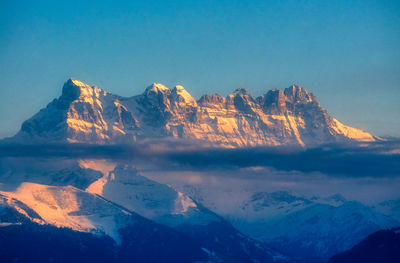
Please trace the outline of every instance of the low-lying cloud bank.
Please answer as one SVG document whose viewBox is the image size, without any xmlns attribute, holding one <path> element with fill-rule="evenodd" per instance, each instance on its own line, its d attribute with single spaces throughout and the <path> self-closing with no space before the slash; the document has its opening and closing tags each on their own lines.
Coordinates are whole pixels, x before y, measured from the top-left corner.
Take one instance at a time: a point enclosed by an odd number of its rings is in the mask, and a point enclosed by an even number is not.
<svg viewBox="0 0 400 263">
<path fill-rule="evenodd" d="M 369 177 L 400 177 L 400 140 L 392 140 L 369 143 L 339 145 L 335 144 L 325 145 L 315 148 L 305 149 L 297 147 L 255 147 L 230 149 L 226 148 L 215 148 L 197 141 L 161 139 L 159 140 L 150 140 L 131 145 L 105 145 L 75 144 L 41 145 L 0 144 L 0 158 L 6 158 L 10 157 L 17 158 L 21 157 L 36 158 L 76 158 L 107 159 L 125 161 L 135 164 L 145 164 L 155 169 L 170 170 L 215 170 L 238 169 L 253 167 L 270 167 L 280 171 L 297 171 L 305 173 L 317 172 L 334 176 Z"/>
</svg>

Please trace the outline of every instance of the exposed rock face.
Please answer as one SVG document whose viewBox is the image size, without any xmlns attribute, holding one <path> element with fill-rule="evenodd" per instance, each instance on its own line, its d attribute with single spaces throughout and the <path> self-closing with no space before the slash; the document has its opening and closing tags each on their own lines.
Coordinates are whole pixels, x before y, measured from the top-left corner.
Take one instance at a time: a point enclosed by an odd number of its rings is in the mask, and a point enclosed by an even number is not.
<svg viewBox="0 0 400 263">
<path fill-rule="evenodd" d="M 280 115 L 285 113 L 286 111 L 286 101 L 287 99 L 283 92 L 279 90 L 271 90 L 266 93 L 266 94 L 259 97 L 258 101 L 263 110 L 266 114 L 276 115 Z"/>
<path fill-rule="evenodd" d="M 77 80 L 70 79 L 64 84 L 62 95 L 53 101 L 44 109 L 23 123 L 21 130 L 12 140 L 28 142 L 32 140 L 96 143 L 128 143 L 143 138 L 175 137 L 179 138 L 204 140 L 224 146 L 287 145 L 311 146 L 325 143 L 353 141 L 373 141 L 377 138 L 364 131 L 344 125 L 329 115 L 327 111 L 321 107 L 315 96 L 300 86 L 294 85 L 282 91 L 273 89 L 255 99 L 244 89 L 238 89 L 224 98 L 216 94 L 203 96 L 197 101 L 180 85 L 171 90 L 161 84 L 155 83 L 146 89 L 143 94 L 127 98 L 111 94 L 97 87 L 91 87 Z"/>
<path fill-rule="evenodd" d="M 208 95 L 203 95 L 199 100 L 199 105 L 202 107 L 211 107 L 209 108 L 218 107 L 224 107 L 225 105 L 225 98 L 221 97 L 220 95 L 215 93 L 216 94 Z"/>
</svg>

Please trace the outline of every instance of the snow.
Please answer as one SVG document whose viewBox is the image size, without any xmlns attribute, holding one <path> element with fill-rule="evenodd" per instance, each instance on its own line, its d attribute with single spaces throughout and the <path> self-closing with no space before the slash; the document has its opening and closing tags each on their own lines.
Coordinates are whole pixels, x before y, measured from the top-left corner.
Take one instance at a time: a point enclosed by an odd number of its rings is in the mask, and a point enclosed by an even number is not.
<svg viewBox="0 0 400 263">
<path fill-rule="evenodd" d="M 102 194 L 104 186 L 107 182 L 110 172 L 114 170 L 116 166 L 116 163 L 106 160 L 102 159 L 98 160 L 90 159 L 87 159 L 83 160 L 79 160 L 79 166 L 86 169 L 90 169 L 101 172 L 104 176 L 102 177 L 87 187 L 86 191 L 90 193 L 98 194 Z"/>
<path fill-rule="evenodd" d="M 30 162 L 23 165 L 19 162 L 15 163 L 17 169 L 9 174 L 4 174 L 5 170 L 0 171 L 3 179 L 12 185 L 1 185 L 1 194 L 13 199 L 18 200 L 34 210 L 44 221 L 29 216 L 26 209 L 15 204 L 9 204 L 21 213 L 37 223 L 46 223 L 61 227 L 68 227 L 77 231 L 96 232 L 103 232 L 118 241 L 119 222 L 125 221 L 119 218 L 124 218 L 128 211 L 136 212 L 143 216 L 163 224 L 174 227 L 184 223 L 188 225 L 205 225 L 213 221 L 219 222 L 220 218 L 204 208 L 199 209 L 194 201 L 188 196 L 175 190 L 167 185 L 158 183 L 140 175 L 134 168 L 122 165 L 118 166 L 113 162 L 106 160 L 82 159 L 77 162 L 68 160 L 59 162 L 45 161 Z M 75 188 L 68 184 L 75 184 Z M 121 206 L 128 210 L 121 210 Z M 25 181 L 30 181 L 36 183 L 29 183 Z"/>
<path fill-rule="evenodd" d="M 22 223 L 18 223 L 20 222 L 16 223 L 4 222 L 0 222 L 0 227 L 6 227 L 14 225 L 22 225 Z"/>
<path fill-rule="evenodd" d="M 185 195 L 181 192 L 177 192 L 178 196 L 175 201 L 174 215 L 175 214 L 179 214 L 186 213 L 190 207 L 196 208 L 197 206 L 189 197 Z"/>
<path fill-rule="evenodd" d="M 17 200 L 25 204 L 35 211 L 46 223 L 59 227 L 67 227 L 77 231 L 100 233 L 104 233 L 108 235 L 118 242 L 120 241 L 118 231 L 119 226 L 117 222 L 122 218 L 129 216 L 128 212 L 117 207 L 97 196 L 78 189 L 71 186 L 50 186 L 33 183 L 24 183 L 14 192 L 7 192 L 1 191 L 0 194 Z"/>
<path fill-rule="evenodd" d="M 151 91 L 157 93 L 159 92 L 164 93 L 169 93 L 170 91 L 171 90 L 162 84 L 160 83 L 153 83 L 151 86 L 146 89 L 146 91 L 147 93 Z"/>
<path fill-rule="evenodd" d="M 186 193 L 226 219 L 237 229 L 248 236 L 275 245 L 281 250 L 286 246 L 292 246 L 325 257 L 344 250 L 350 248 L 371 233 L 377 230 L 390 228 L 399 225 L 400 221 L 393 216 L 386 216 L 373 208 L 359 202 L 347 200 L 339 194 L 325 197 L 313 196 L 309 197 L 283 191 L 273 192 L 256 192 L 244 184 L 238 189 L 226 182 L 227 187 L 211 187 L 206 183 L 192 186 L 183 183 L 177 188 Z M 180 185 L 174 181 L 173 185 Z"/>
<path fill-rule="evenodd" d="M 99 164 L 92 162 L 89 166 L 86 162 L 86 167 L 93 169 L 103 170 L 104 176 L 90 185 L 86 190 L 91 193 L 100 195 L 111 201 L 116 203 L 147 218 L 154 220 L 160 223 L 169 225 L 174 227 L 184 222 L 187 224 L 206 224 L 212 221 L 219 221 L 219 218 L 209 213 L 205 213 L 197 207 L 196 203 L 188 196 L 171 188 L 170 186 L 153 181 L 139 174 L 134 168 L 127 166 L 117 166 L 111 172 L 112 165 L 103 163 L 105 162 L 101 160 Z"/>
<path fill-rule="evenodd" d="M 172 90 L 172 94 L 175 94 L 183 98 L 184 105 L 185 104 L 195 106 L 197 106 L 197 103 L 195 99 L 185 90 L 183 86 L 178 85 Z"/>
<path fill-rule="evenodd" d="M 370 134 L 362 130 L 347 126 L 339 122 L 338 120 L 334 119 L 334 123 L 336 124 L 331 127 L 339 134 L 341 134 L 350 139 L 356 140 L 362 142 L 366 142 L 375 141 L 374 137 Z"/>
<path fill-rule="evenodd" d="M 70 79 L 73 84 L 77 86 L 86 88 L 90 88 L 90 86 L 78 80 L 72 78 Z"/>
</svg>

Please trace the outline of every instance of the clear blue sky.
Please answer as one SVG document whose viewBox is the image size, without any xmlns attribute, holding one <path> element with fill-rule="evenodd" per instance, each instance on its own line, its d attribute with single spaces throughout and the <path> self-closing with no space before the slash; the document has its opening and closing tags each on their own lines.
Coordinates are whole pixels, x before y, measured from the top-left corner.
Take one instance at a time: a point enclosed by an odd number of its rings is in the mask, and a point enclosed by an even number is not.
<svg viewBox="0 0 400 263">
<path fill-rule="evenodd" d="M 335 117 L 346 124 L 361 128 L 378 135 L 400 136 L 400 1 L 159 1 L 12 1 L 2 0 L 0 4 L 0 137 L 13 135 L 20 127 L 21 123 L 61 93 L 62 84 L 71 76 L 92 85 L 97 85 L 111 92 L 126 96 L 138 94 L 153 82 L 160 82 L 170 87 L 180 83 L 196 98 L 205 93 L 218 93 L 224 96 L 239 87 L 244 87 L 255 97 L 273 88 L 283 89 L 292 84 L 301 85 L 315 94 L 323 106 Z"/>
</svg>

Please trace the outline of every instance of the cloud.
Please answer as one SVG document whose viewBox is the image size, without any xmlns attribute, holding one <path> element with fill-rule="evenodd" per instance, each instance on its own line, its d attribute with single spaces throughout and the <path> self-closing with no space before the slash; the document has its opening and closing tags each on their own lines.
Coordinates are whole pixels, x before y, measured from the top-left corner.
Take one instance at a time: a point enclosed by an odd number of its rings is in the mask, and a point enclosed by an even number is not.
<svg viewBox="0 0 400 263">
<path fill-rule="evenodd" d="M 135 164 L 145 165 L 154 169 L 167 170 L 202 170 L 221 170 L 244 169 L 259 171 L 266 167 L 275 169 L 279 171 L 296 171 L 304 173 L 310 173 L 317 172 L 333 176 L 358 177 L 395 177 L 400 176 L 400 140 L 383 141 L 372 143 L 351 144 L 341 145 L 337 144 L 325 145 L 320 147 L 307 149 L 296 147 L 255 147 L 230 149 L 224 148 L 215 148 L 197 141 L 183 140 L 161 139 L 157 140 L 148 140 L 132 145 L 102 145 L 80 144 L 36 145 L 0 144 L 0 158 L 17 158 L 21 157 L 38 158 L 71 158 L 76 159 L 88 158 L 109 159 L 129 162 Z"/>
</svg>

